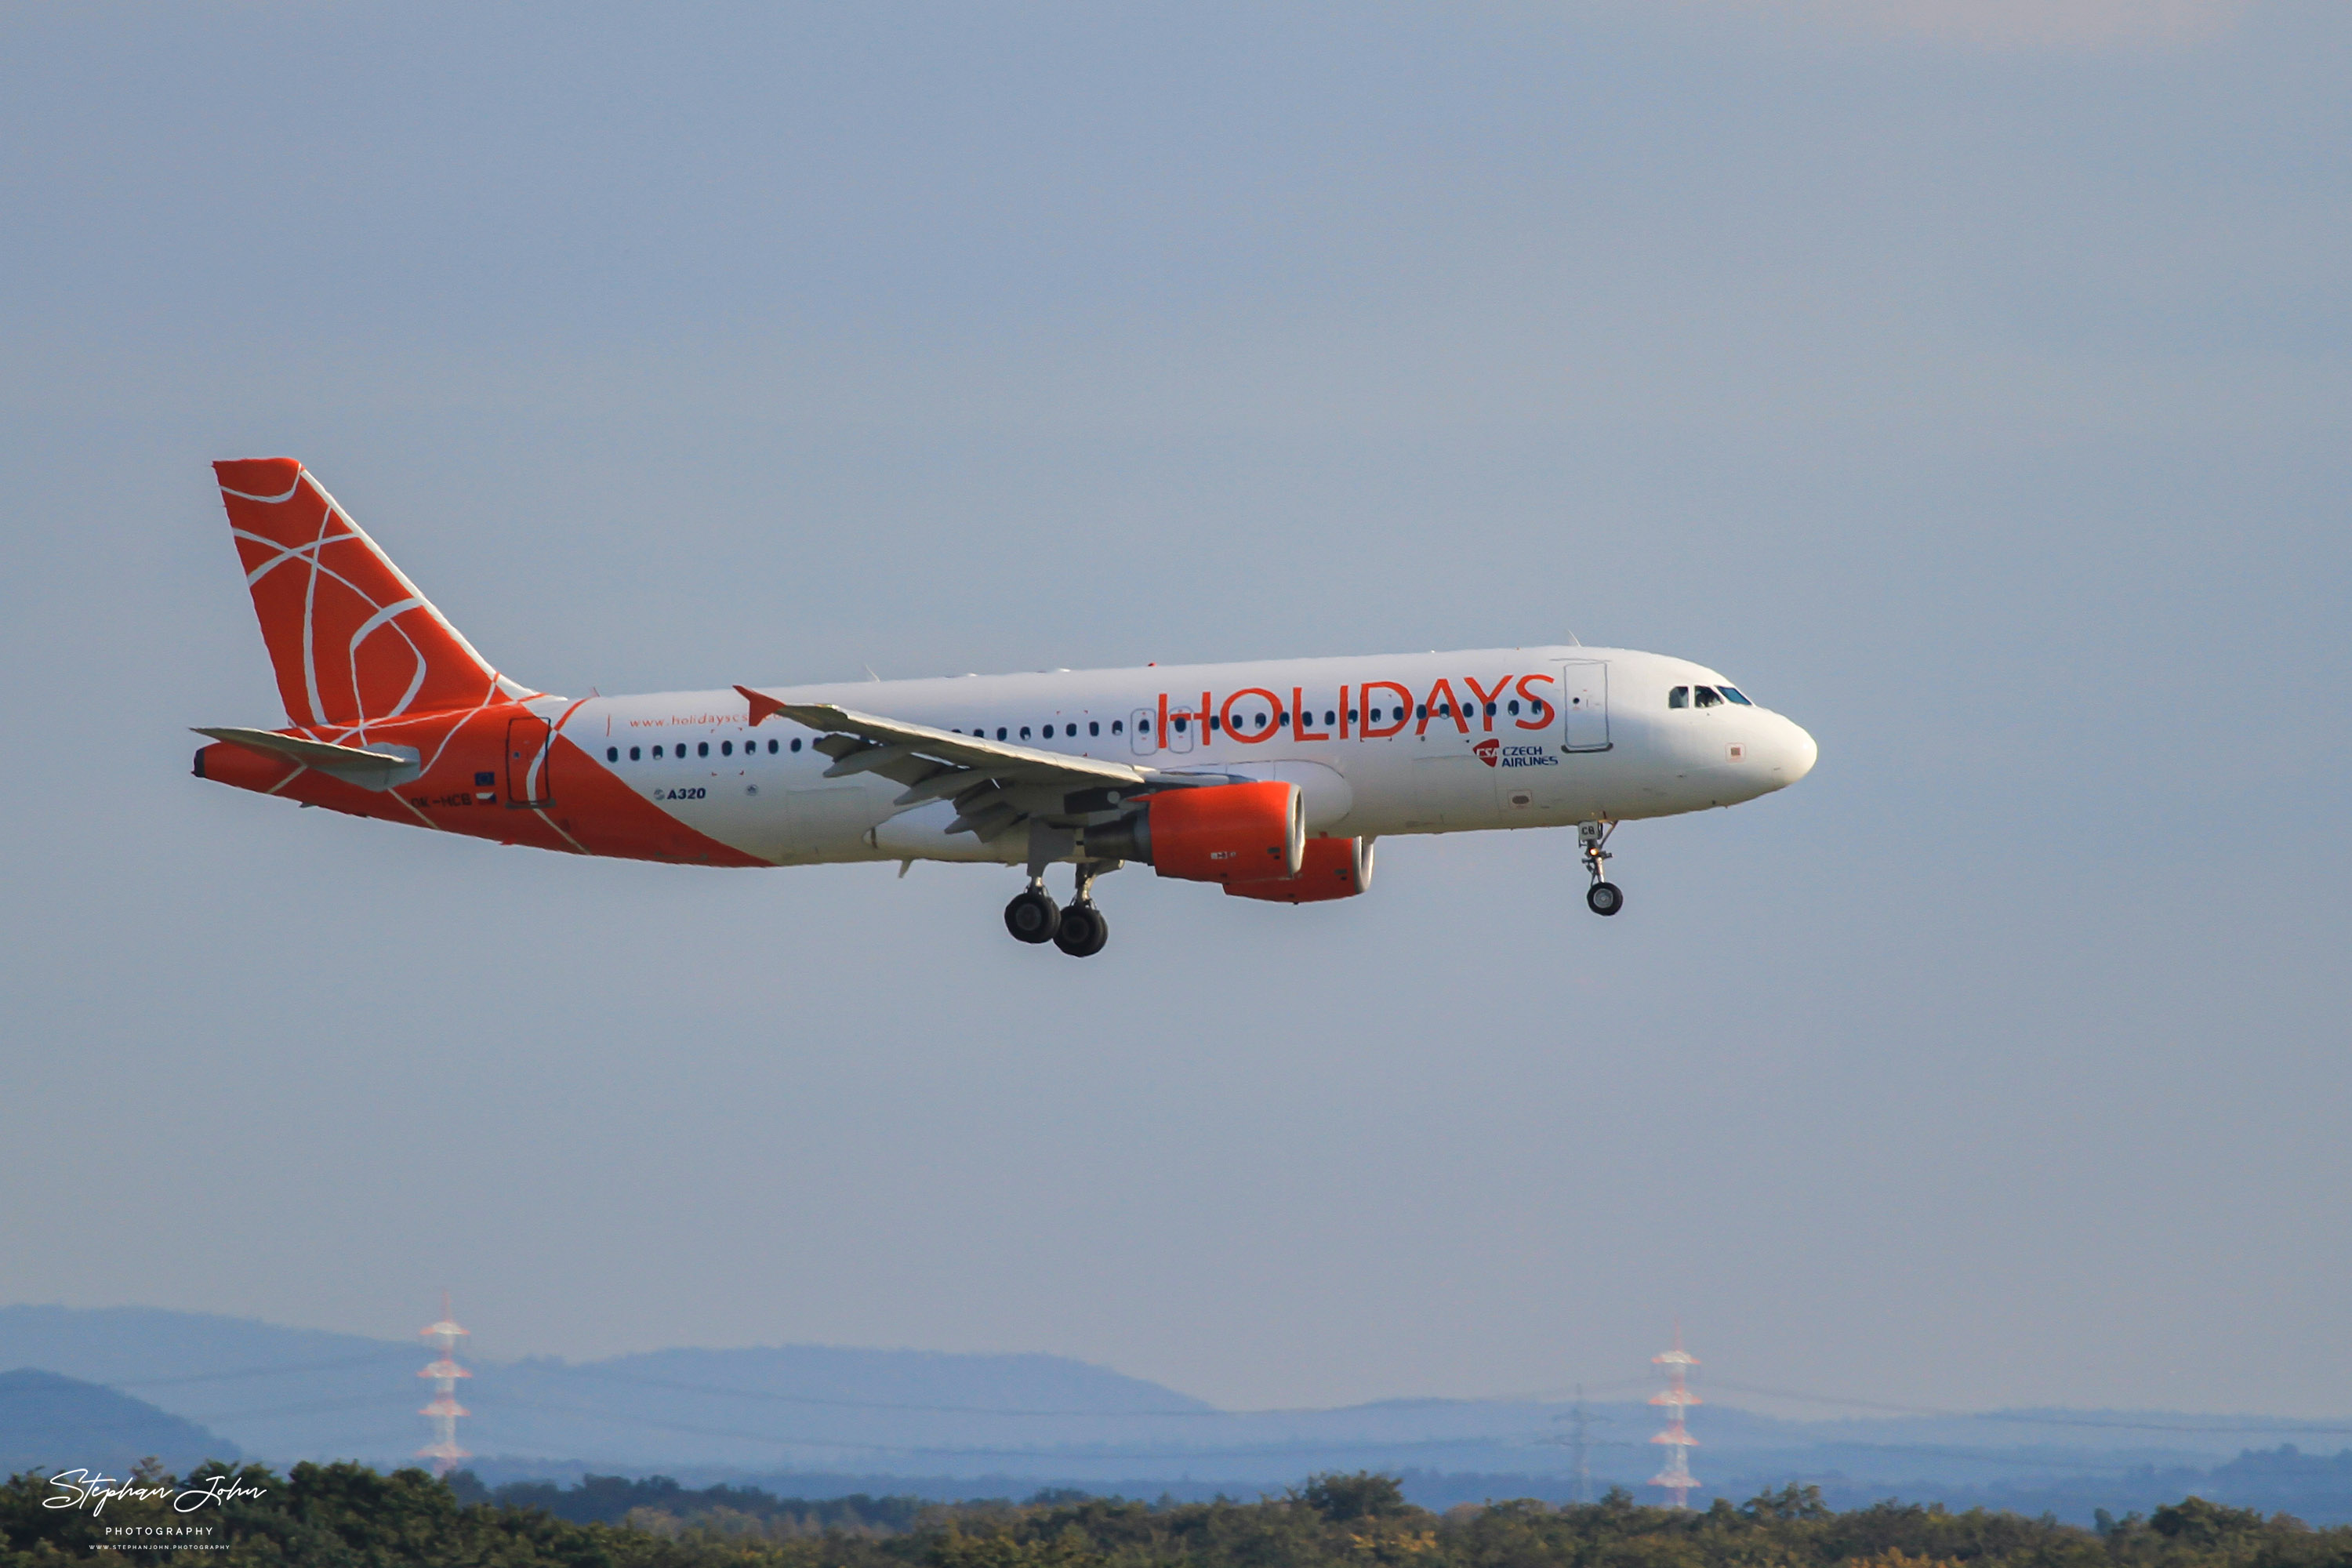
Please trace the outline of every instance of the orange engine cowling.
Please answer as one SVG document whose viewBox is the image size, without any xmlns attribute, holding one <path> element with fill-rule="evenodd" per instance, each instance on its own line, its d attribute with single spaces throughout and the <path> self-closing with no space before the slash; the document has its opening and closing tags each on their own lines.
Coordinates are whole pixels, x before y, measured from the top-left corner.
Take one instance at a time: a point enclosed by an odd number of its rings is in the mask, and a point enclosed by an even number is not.
<svg viewBox="0 0 2352 1568">
<path fill-rule="evenodd" d="M 1318 837 L 1307 841 L 1299 874 L 1290 878 L 1229 881 L 1224 888 L 1228 895 L 1296 903 L 1329 900 L 1355 896 L 1368 890 L 1373 869 L 1374 844 L 1364 837 L 1338 838 Z"/>
<path fill-rule="evenodd" d="M 1111 826 L 1087 830 L 1087 848 L 1097 854 L 1150 863 L 1160 876 L 1227 884 L 1295 877 L 1307 851 L 1303 797 L 1296 785 L 1278 782 L 1253 782 L 1161 791 L 1150 796 L 1145 811 Z"/>
</svg>

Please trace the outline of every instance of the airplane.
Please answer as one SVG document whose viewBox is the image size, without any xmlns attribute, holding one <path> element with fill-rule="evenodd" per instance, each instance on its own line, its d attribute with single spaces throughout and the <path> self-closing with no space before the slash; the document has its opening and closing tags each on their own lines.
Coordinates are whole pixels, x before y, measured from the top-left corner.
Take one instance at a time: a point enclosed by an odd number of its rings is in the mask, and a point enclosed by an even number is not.
<svg viewBox="0 0 2352 1568">
<path fill-rule="evenodd" d="M 1802 779 L 1818 757 L 1814 739 L 1707 667 L 1656 654 L 1574 645 L 790 686 L 739 684 L 707 690 L 574 700 L 532 689 L 490 666 L 297 460 L 278 457 L 214 464 L 233 535 L 290 722 L 280 728 L 202 727 L 194 776 L 310 806 L 567 853 L 737 868 L 851 862 L 974 862 L 1022 868 L 1026 883 L 1003 911 L 1012 936 L 1082 958 L 1102 952 L 1109 934 L 1094 884 L 1129 862 L 1249 899 L 1306 905 L 1366 893 L 1381 836 L 1575 826 L 1592 912 L 1613 917 L 1625 897 L 1605 873 L 1617 825 L 1748 802 Z M 1074 896 L 1057 904 L 1045 877 L 1057 864 L 1074 868 Z"/>
</svg>

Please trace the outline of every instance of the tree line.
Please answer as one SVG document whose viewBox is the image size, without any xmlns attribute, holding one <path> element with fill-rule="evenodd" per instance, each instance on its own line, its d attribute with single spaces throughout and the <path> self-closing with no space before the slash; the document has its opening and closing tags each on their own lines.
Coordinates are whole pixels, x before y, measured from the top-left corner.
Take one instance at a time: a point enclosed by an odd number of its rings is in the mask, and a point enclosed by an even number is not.
<svg viewBox="0 0 2352 1568">
<path fill-rule="evenodd" d="M 21 1473 L 0 1487 L 0 1568 L 47 1568 L 114 1552 L 145 1563 L 282 1568 L 2352 1568 L 2352 1527 L 2314 1530 L 2294 1520 L 2191 1499 L 2084 1529 L 2011 1513 L 1885 1502 L 1840 1513 L 1825 1506 L 1815 1488 L 1795 1485 L 1696 1511 L 1644 1507 L 1619 1489 L 1594 1503 L 1559 1507 L 1523 1499 L 1430 1511 L 1408 1503 L 1395 1477 L 1365 1472 L 1319 1476 L 1277 1496 L 1180 1504 L 1045 1493 L 1028 1500 L 936 1504 L 906 1498 L 788 1500 L 749 1488 L 684 1489 L 673 1481 L 592 1478 L 575 1489 L 528 1482 L 490 1492 L 465 1475 L 446 1482 L 414 1468 L 384 1474 L 357 1464 L 298 1465 L 283 1478 L 257 1466 L 212 1466 L 178 1479 L 145 1466 L 142 1497 L 108 1499 L 103 1508 L 50 1506 L 62 1493 L 45 1474 Z M 174 1507 L 200 1491 L 217 1500 Z"/>
</svg>

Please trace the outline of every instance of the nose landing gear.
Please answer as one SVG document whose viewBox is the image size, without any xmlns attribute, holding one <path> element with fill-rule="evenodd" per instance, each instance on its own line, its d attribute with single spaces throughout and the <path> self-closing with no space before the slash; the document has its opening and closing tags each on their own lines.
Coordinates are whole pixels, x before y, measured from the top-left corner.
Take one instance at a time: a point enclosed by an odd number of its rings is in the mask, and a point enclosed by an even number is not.
<svg viewBox="0 0 2352 1568">
<path fill-rule="evenodd" d="M 1613 916 L 1622 909 L 1625 899 L 1622 889 L 1605 879 L 1604 862 L 1612 857 L 1604 847 L 1616 825 L 1596 821 L 1580 823 L 1578 830 L 1581 855 L 1591 879 L 1586 900 L 1589 909 L 1598 916 Z"/>
</svg>

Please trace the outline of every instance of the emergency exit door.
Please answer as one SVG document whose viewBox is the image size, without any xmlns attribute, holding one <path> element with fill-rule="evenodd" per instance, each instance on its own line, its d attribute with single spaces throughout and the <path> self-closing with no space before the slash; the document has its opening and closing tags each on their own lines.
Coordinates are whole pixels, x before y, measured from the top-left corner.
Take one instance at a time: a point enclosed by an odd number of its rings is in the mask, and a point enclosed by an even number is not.
<svg viewBox="0 0 2352 1568">
<path fill-rule="evenodd" d="M 542 807 L 552 804 L 549 764 L 551 747 L 551 726 L 547 721 L 531 715 L 510 720 L 508 728 L 506 770 L 506 804 L 511 807 Z"/>
<path fill-rule="evenodd" d="M 1601 660 L 1573 660 L 1561 664 L 1559 705 L 1562 712 L 1562 750 L 1570 752 L 1603 752 L 1611 749 L 1608 713 L 1608 664 Z"/>
</svg>

